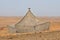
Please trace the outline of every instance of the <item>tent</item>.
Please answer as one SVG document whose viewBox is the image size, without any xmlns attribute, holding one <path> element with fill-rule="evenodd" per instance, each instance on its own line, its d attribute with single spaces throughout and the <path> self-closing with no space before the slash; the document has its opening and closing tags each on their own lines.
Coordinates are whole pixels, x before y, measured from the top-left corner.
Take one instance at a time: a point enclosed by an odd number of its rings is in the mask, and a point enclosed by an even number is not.
<svg viewBox="0 0 60 40">
<path fill-rule="evenodd" d="M 30 32 L 39 32 L 49 29 L 49 24 L 51 24 L 47 21 L 45 21 L 43 20 L 45 19 L 41 20 L 37 17 L 34 15 L 33 14 L 30 9 L 31 8 L 28 8 L 28 12 L 26 14 L 19 22 L 15 24 L 16 31 L 19 33 L 23 33 Z"/>
</svg>

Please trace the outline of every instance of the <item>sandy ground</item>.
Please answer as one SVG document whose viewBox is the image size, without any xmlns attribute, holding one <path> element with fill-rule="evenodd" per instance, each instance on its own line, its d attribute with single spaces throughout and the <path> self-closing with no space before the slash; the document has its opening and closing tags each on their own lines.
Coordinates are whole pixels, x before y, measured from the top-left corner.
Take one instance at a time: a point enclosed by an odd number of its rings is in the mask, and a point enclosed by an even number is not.
<svg viewBox="0 0 60 40">
<path fill-rule="evenodd" d="M 0 37 L 0 40 L 43 40 L 47 39 L 45 40 L 60 40 L 59 37 L 60 39 L 60 31 L 59 33 L 60 29 L 60 17 L 39 17 L 39 19 L 42 18 L 45 20 L 48 20 L 50 22 L 50 26 L 49 30 L 46 30 L 50 33 L 39 33 L 36 35 L 37 34 L 33 34 L 21 35 L 23 36 L 19 35 L 18 34 L 19 37 L 16 36 L 18 35 L 12 36 L 12 38 L 10 38 Z M 20 21 L 22 17 L 0 17 L 0 35 L 3 36 L 7 34 L 8 32 L 7 25 L 15 24 L 19 21 Z M 59 31 L 57 32 L 51 32 L 53 31 Z M 18 38 L 13 38 L 15 37 L 16 37 Z M 53 35 L 53 36 L 52 37 L 52 35 Z M 37 39 L 36 38 L 37 36 Z M 45 39 L 44 39 L 44 38 L 45 38 Z"/>
<path fill-rule="evenodd" d="M 19 34 L 7 36 L 0 36 L 0 40 L 60 40 L 60 31 L 55 31 L 53 32 L 42 32 L 38 33 L 26 34 L 21 35 Z"/>
</svg>

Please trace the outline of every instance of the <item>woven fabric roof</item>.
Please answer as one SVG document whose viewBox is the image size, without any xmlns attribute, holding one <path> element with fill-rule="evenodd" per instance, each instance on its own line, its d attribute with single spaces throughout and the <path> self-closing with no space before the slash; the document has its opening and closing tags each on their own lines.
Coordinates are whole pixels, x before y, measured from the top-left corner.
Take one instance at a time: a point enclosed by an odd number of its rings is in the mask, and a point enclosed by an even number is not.
<svg viewBox="0 0 60 40">
<path fill-rule="evenodd" d="M 33 15 L 33 14 L 30 9 L 29 9 L 25 16 L 22 18 L 22 20 L 17 23 L 16 26 L 18 25 L 25 26 L 34 26 L 42 23 L 42 20 L 38 20 L 40 19 Z"/>
</svg>

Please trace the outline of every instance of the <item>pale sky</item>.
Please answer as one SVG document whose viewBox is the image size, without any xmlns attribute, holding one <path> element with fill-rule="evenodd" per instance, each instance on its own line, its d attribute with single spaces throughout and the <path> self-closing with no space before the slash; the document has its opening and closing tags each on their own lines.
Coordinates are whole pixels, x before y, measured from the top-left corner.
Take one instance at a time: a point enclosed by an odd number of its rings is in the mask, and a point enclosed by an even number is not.
<svg viewBox="0 0 60 40">
<path fill-rule="evenodd" d="M 35 14 L 37 16 L 60 16 L 60 0 L 0 0 L 0 16 L 24 16 L 26 13 L 29 7 L 30 9 L 31 7 L 31 9 L 34 15 Z"/>
</svg>

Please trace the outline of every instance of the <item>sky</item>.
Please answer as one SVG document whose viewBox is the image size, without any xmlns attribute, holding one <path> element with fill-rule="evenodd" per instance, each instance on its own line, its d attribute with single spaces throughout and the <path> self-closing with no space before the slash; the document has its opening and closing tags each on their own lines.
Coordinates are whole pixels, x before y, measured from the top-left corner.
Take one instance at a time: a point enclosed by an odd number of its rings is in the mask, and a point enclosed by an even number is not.
<svg viewBox="0 0 60 40">
<path fill-rule="evenodd" d="M 0 16 L 24 16 L 28 10 L 28 8 L 31 8 L 31 12 L 32 11 L 34 15 L 39 16 L 60 16 L 60 0 L 0 0 Z"/>
</svg>

